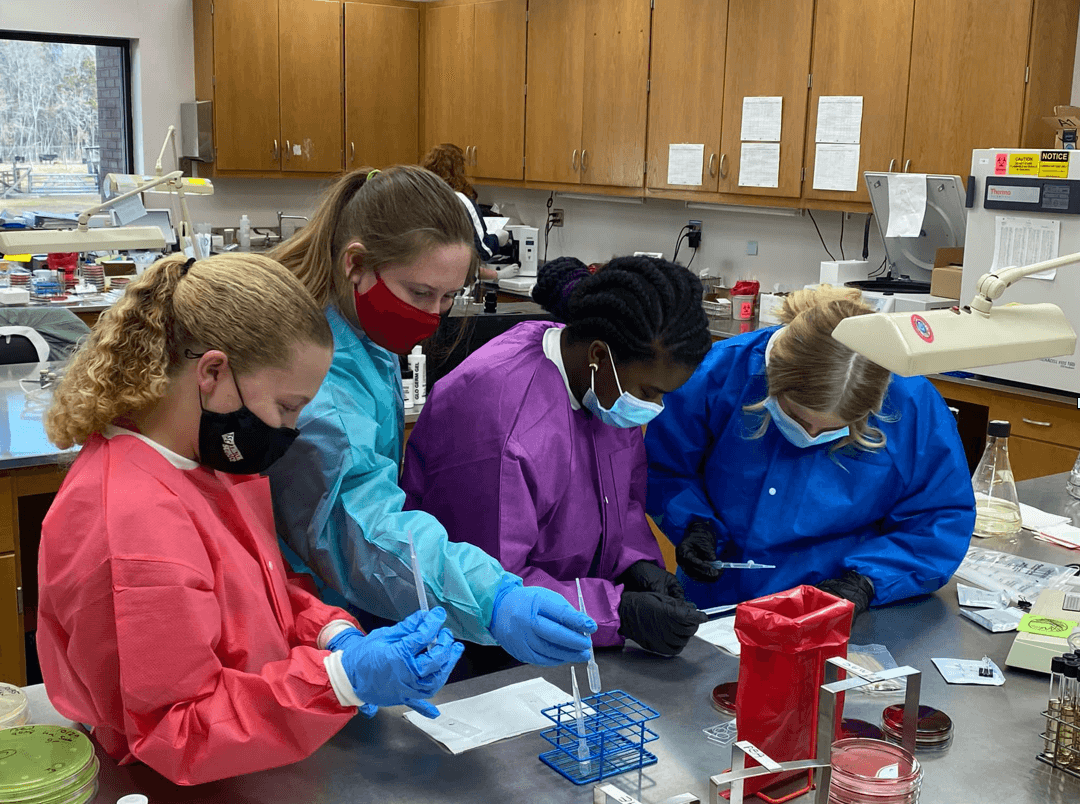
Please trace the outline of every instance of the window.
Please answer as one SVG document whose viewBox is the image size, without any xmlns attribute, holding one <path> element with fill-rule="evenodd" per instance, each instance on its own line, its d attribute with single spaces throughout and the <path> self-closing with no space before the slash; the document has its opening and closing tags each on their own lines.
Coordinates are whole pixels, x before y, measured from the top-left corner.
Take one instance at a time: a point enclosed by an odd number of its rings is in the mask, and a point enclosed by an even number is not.
<svg viewBox="0 0 1080 804">
<path fill-rule="evenodd" d="M 32 212 L 70 213 L 98 203 L 104 174 L 133 172 L 129 42 L 125 40 L 32 34 L 0 30 L 0 115 L 0 209 L 10 217 Z"/>
</svg>

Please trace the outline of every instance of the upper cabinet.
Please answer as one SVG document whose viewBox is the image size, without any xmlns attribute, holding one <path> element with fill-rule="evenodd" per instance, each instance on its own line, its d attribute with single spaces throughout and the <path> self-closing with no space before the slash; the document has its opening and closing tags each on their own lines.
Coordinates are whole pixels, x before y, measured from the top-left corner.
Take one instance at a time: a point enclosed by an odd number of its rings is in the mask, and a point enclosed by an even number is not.
<svg viewBox="0 0 1080 804">
<path fill-rule="evenodd" d="M 972 149 L 988 147 L 1019 148 L 1027 70 L 1032 0 L 979 0 L 963 2 L 956 0 L 916 0 L 911 55 L 903 170 L 907 172 L 955 174 L 966 177 L 970 171 Z"/>
<path fill-rule="evenodd" d="M 650 0 L 591 0 L 588 4 L 571 0 L 530 0 L 529 15 L 526 121 L 526 178 L 535 181 L 630 187 L 643 187 L 647 103 Z"/>
<path fill-rule="evenodd" d="M 288 172 L 320 173 L 342 170 L 342 108 L 343 90 L 342 67 L 342 3 L 323 0 L 278 0 L 279 18 L 279 71 L 281 138 L 283 142 L 281 169 Z"/>
<path fill-rule="evenodd" d="M 805 198 L 870 202 L 863 178 L 864 171 L 899 170 L 903 163 L 905 121 L 907 117 L 909 68 L 915 0 L 817 0 L 814 23 L 812 77 L 806 140 L 806 174 L 803 194 Z M 818 163 L 819 148 L 817 135 L 820 111 L 829 109 L 833 96 L 856 96 L 861 98 L 861 126 L 857 137 L 858 155 L 857 190 L 814 189 L 815 183 L 823 187 L 837 186 L 831 179 L 838 171 L 837 159 Z M 829 145 L 836 149 L 835 141 L 825 130 L 829 121 L 825 118 L 823 129 L 827 147 L 819 152 L 828 157 Z"/>
<path fill-rule="evenodd" d="M 365 163 L 380 167 L 399 162 L 416 162 L 418 147 L 419 10 L 417 4 L 394 0 L 344 3 L 332 0 L 194 0 L 196 98 L 214 101 L 215 174 L 243 176 L 330 175 Z"/>
<path fill-rule="evenodd" d="M 468 172 L 475 177 L 510 180 L 523 178 L 522 160 L 524 148 L 525 86 L 526 0 L 494 0 L 472 4 L 434 4 L 424 9 L 423 36 L 423 102 L 424 118 L 423 151 L 443 142 L 455 143 L 465 152 Z"/>
<path fill-rule="evenodd" d="M 196 34 L 209 32 L 210 40 L 202 44 L 209 50 L 211 96 L 199 99 L 214 100 L 214 136 L 217 169 L 225 171 L 278 171 L 281 165 L 279 90 L 279 26 L 277 3 L 260 4 L 243 0 L 196 0 L 196 16 L 205 15 L 202 25 L 196 24 Z M 200 66 L 199 52 L 197 40 L 196 67 Z"/>
<path fill-rule="evenodd" d="M 716 66 L 724 64 L 727 34 L 728 0 L 655 0 L 652 22 L 651 65 L 649 93 L 647 187 L 716 192 L 718 184 L 724 83 L 722 72 Z M 673 177 L 678 183 L 668 184 L 670 145 L 702 145 L 700 171 L 693 167 L 691 176 L 679 171 Z"/>
<path fill-rule="evenodd" d="M 419 114 L 419 10 L 414 4 L 386 5 L 346 1 L 344 8 L 345 166 L 349 170 L 364 166 L 382 168 L 396 164 L 414 163 L 418 160 Z"/>
<path fill-rule="evenodd" d="M 723 126 L 718 188 L 721 192 L 754 195 L 796 197 L 800 196 L 814 0 L 730 0 L 724 83 Z"/>
</svg>

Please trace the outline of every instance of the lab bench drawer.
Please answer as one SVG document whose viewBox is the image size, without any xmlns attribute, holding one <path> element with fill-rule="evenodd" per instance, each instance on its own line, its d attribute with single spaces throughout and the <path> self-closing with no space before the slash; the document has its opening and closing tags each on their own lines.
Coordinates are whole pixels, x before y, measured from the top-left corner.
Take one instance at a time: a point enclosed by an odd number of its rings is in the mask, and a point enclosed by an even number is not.
<svg viewBox="0 0 1080 804">
<path fill-rule="evenodd" d="M 1014 436 L 1009 439 L 1009 453 L 1015 481 L 1019 481 L 1048 476 L 1070 471 L 1077 457 L 1077 449 L 1021 437 Z"/>
<path fill-rule="evenodd" d="M 1034 439 L 1076 449 L 1080 447 L 1080 411 L 1073 407 L 1005 394 L 995 394 L 991 407 L 991 418 L 1011 421 L 1011 435 Z"/>
<path fill-rule="evenodd" d="M 0 681 L 22 686 L 25 682 L 25 662 L 24 657 L 25 639 L 19 616 L 18 605 L 15 556 L 12 554 L 0 555 Z"/>
</svg>

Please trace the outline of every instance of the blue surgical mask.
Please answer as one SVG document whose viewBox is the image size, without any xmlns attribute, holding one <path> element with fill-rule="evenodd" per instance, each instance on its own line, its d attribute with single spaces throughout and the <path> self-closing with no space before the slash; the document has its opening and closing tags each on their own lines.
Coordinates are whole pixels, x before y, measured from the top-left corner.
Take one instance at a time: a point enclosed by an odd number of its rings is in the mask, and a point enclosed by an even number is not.
<svg viewBox="0 0 1080 804">
<path fill-rule="evenodd" d="M 776 397 L 769 395 L 765 401 L 765 407 L 770 413 L 772 420 L 785 438 L 793 445 L 800 448 L 808 448 L 828 443 L 845 438 L 849 435 L 849 427 L 825 431 L 813 437 L 801 425 L 782 409 Z"/>
<path fill-rule="evenodd" d="M 611 408 L 604 408 L 596 397 L 594 386 L 597 367 L 593 363 L 590 381 L 590 388 L 586 391 L 583 401 L 584 406 L 606 424 L 610 426 L 629 429 L 647 424 L 664 410 L 663 405 L 644 401 L 622 390 L 613 356 L 609 347 L 608 351 L 612 364 L 613 371 L 620 394 Z"/>
</svg>

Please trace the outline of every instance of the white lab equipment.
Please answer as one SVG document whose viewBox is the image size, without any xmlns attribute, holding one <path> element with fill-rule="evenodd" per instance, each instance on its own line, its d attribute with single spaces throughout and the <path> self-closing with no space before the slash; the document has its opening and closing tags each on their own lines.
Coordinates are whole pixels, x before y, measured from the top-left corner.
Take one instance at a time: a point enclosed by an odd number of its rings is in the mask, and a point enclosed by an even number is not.
<svg viewBox="0 0 1080 804">
<path fill-rule="evenodd" d="M 506 271 L 509 275 L 504 277 L 500 271 L 499 286 L 510 290 L 528 291 L 535 285 L 538 268 L 538 228 L 522 225 L 507 225 L 506 229 L 516 245 L 517 268 L 516 272 Z"/>
</svg>

